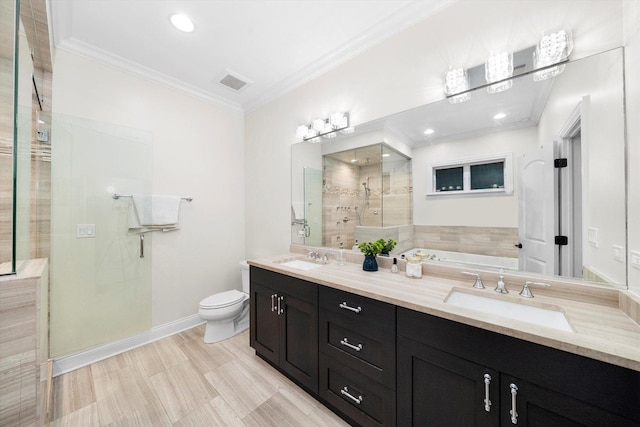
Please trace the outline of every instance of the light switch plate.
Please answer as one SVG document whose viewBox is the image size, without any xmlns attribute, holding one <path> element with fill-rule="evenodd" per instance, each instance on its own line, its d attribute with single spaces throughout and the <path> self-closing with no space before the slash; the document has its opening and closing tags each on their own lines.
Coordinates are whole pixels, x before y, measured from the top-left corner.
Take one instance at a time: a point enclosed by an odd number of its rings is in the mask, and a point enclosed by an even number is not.
<svg viewBox="0 0 640 427">
<path fill-rule="evenodd" d="M 77 224 L 77 233 L 76 237 L 79 238 L 95 238 L 96 231 L 96 227 L 95 224 Z"/>
<path fill-rule="evenodd" d="M 636 251 L 631 251 L 630 254 L 630 261 L 632 266 L 637 269 L 640 269 L 640 252 Z"/>
</svg>

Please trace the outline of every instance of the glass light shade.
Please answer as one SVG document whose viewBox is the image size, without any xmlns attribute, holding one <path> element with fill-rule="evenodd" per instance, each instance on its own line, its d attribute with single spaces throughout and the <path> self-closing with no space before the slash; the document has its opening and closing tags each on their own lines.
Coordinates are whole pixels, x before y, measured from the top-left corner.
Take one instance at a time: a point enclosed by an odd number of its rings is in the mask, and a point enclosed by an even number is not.
<svg viewBox="0 0 640 427">
<path fill-rule="evenodd" d="M 303 140 L 308 135 L 309 129 L 306 125 L 301 125 L 297 127 L 296 132 L 296 137 L 301 140 Z"/>
<path fill-rule="evenodd" d="M 561 62 L 567 59 L 572 49 L 572 38 L 571 33 L 563 30 L 557 32 L 551 33 L 543 36 L 537 46 L 533 55 L 534 63 L 534 68 L 541 68 Z"/>
<path fill-rule="evenodd" d="M 564 71 L 565 66 L 563 65 L 559 65 L 544 69 L 544 70 L 537 71 L 533 73 L 533 81 L 542 81 L 552 77 L 554 77 L 560 74 Z"/>
<path fill-rule="evenodd" d="M 487 87 L 487 92 L 491 94 L 502 92 L 507 90 L 511 88 L 513 84 L 512 80 L 506 80 L 508 81 L 503 81 L 499 83 L 494 84 Z"/>
<path fill-rule="evenodd" d="M 312 127 L 315 131 L 320 132 L 322 132 L 324 129 L 325 124 L 325 120 L 321 119 L 315 119 L 314 121 L 313 119 Z"/>
<path fill-rule="evenodd" d="M 491 83 L 512 77 L 513 73 L 513 54 L 510 52 L 499 52 L 501 53 L 494 54 L 488 59 L 485 65 L 485 76 L 487 83 Z"/>
<path fill-rule="evenodd" d="M 334 127 L 328 122 L 329 121 L 325 122 L 324 126 L 321 132 L 321 133 L 326 134 L 334 131 Z M 326 135 L 327 137 L 330 135 Z"/>
<path fill-rule="evenodd" d="M 344 121 L 342 120 L 346 118 L 344 114 L 345 113 L 337 112 L 330 116 L 329 123 L 335 128 L 339 128 L 343 122 Z"/>
<path fill-rule="evenodd" d="M 462 94 L 449 97 L 449 103 L 454 104 L 465 102 L 471 99 L 471 93 L 466 93 Z"/>
<path fill-rule="evenodd" d="M 468 74 L 466 69 L 461 68 L 455 68 L 448 71 L 445 77 L 445 84 L 444 91 L 446 95 L 454 95 L 466 91 L 470 89 L 470 83 Z"/>
</svg>

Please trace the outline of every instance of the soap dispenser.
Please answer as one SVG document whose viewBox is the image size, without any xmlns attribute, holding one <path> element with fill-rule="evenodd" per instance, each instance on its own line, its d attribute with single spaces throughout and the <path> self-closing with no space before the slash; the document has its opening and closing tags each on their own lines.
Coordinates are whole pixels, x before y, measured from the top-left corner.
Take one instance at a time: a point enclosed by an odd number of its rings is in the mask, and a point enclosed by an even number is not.
<svg viewBox="0 0 640 427">
<path fill-rule="evenodd" d="M 358 240 L 356 239 L 354 244 L 352 248 L 352 250 L 357 251 L 361 250 L 358 247 Z"/>
</svg>

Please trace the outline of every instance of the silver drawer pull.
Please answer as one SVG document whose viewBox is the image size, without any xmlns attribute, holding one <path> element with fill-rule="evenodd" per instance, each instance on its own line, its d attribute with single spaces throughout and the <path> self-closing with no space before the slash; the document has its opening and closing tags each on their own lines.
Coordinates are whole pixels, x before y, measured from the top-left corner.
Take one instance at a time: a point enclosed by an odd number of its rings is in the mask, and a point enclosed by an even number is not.
<svg viewBox="0 0 640 427">
<path fill-rule="evenodd" d="M 359 307 L 352 307 L 347 304 L 347 302 L 343 302 L 339 304 L 339 306 L 340 308 L 345 309 L 352 311 L 356 313 L 360 313 L 362 310 L 362 308 L 358 306 Z"/>
<path fill-rule="evenodd" d="M 276 299 L 277 294 L 272 294 L 271 297 L 271 311 L 273 312 L 277 310 L 275 302 L 275 297 Z"/>
<path fill-rule="evenodd" d="M 360 351 L 364 348 L 360 342 L 358 345 L 354 345 L 348 342 L 347 338 L 345 336 L 339 343 L 354 350 L 359 352 Z"/>
<path fill-rule="evenodd" d="M 511 395 L 511 405 L 512 409 L 510 410 L 511 420 L 512 424 L 517 424 L 517 419 L 518 415 L 516 410 L 516 406 L 517 392 L 518 388 L 515 384 L 511 383 L 510 385 Z"/>
<path fill-rule="evenodd" d="M 489 389 L 491 380 L 491 376 L 488 374 L 484 374 L 485 394 L 484 404 L 484 408 L 486 412 L 490 412 L 490 407 L 492 403 L 491 402 L 489 397 L 490 395 Z"/>
<path fill-rule="evenodd" d="M 342 390 L 341 388 L 341 394 L 347 397 L 359 405 L 363 401 L 363 397 L 361 395 L 356 397 L 349 393 L 347 386 L 344 386 Z"/>
</svg>

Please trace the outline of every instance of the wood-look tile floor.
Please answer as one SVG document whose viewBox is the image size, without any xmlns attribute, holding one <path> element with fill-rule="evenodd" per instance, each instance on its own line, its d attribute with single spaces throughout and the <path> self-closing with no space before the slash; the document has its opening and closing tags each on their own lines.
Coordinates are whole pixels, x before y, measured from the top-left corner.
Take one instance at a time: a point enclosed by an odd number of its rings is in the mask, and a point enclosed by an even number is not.
<svg viewBox="0 0 640 427">
<path fill-rule="evenodd" d="M 346 423 L 257 356 L 249 344 L 249 333 L 246 331 L 227 340 L 213 344 L 203 344 L 204 324 L 197 327 L 110 358 L 55 378 L 53 384 L 53 410 L 51 426 L 232 426 L 346 426 Z"/>
</svg>

